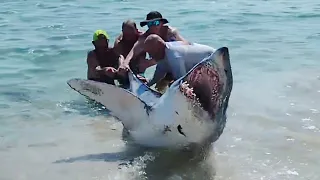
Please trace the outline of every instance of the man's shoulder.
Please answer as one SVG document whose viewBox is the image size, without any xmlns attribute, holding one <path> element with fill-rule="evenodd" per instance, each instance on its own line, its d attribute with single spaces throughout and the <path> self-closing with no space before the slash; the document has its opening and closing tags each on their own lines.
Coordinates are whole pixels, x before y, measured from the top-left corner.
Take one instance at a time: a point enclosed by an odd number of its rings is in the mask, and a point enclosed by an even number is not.
<svg viewBox="0 0 320 180">
<path fill-rule="evenodd" d="M 121 32 L 116 38 L 114 42 L 114 46 L 118 46 L 121 42 L 122 41 L 123 33 Z"/>
<path fill-rule="evenodd" d="M 145 32 L 141 34 L 138 39 L 137 42 L 139 41 L 143 41 L 142 42 L 147 38 L 148 34 L 149 33 Z"/>
<path fill-rule="evenodd" d="M 87 57 L 93 57 L 97 54 L 95 54 L 95 50 L 89 50 L 87 53 Z"/>
<path fill-rule="evenodd" d="M 87 52 L 87 61 L 88 65 L 93 63 L 96 59 L 96 55 L 94 50 L 91 50 Z"/>
<path fill-rule="evenodd" d="M 169 26 L 168 30 L 169 34 L 174 35 L 172 36 L 177 36 L 179 33 L 178 28 Z"/>
</svg>

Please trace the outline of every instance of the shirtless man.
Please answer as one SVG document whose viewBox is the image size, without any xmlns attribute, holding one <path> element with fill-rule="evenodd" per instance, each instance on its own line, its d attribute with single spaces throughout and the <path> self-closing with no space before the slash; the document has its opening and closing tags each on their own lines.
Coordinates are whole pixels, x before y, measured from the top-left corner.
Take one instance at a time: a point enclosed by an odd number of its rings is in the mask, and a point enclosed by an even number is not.
<svg viewBox="0 0 320 180">
<path fill-rule="evenodd" d="M 122 56 L 127 57 L 127 56 L 132 48 L 139 38 L 143 33 L 137 29 L 136 24 L 133 20 L 127 20 L 122 23 L 122 32 L 116 39 L 114 43 L 114 47 L 117 53 L 121 54 Z M 138 65 L 140 60 L 142 59 L 144 60 L 146 56 L 146 53 L 141 53 L 140 55 L 130 61 L 129 65 L 131 70 L 137 75 L 139 79 L 144 80 L 146 79 L 142 76 L 144 73 L 145 69 L 141 70 Z"/>
<path fill-rule="evenodd" d="M 88 66 L 87 77 L 90 81 L 91 80 L 108 83 L 109 84 L 115 84 L 114 81 L 116 77 L 117 73 L 117 67 L 118 69 L 120 63 L 124 58 L 118 54 L 117 54 L 113 48 L 108 48 L 109 37 L 106 31 L 100 30 L 98 30 L 94 32 L 92 44 L 94 45 L 95 49 L 89 52 L 87 56 L 87 64 Z"/>
<path fill-rule="evenodd" d="M 172 42 L 165 42 L 159 35 L 152 34 L 147 37 L 144 43 L 144 50 L 151 55 L 155 59 L 144 62 L 151 66 L 162 62 L 161 68 L 151 81 L 149 81 L 147 85 L 151 86 L 165 76 L 166 73 L 172 73 L 173 78 L 174 80 L 178 79 L 184 75 L 190 70 L 198 63 L 202 61 L 204 58 L 208 57 L 215 52 L 214 48 L 208 46 L 195 43 L 191 44 L 186 44 L 180 41 Z"/>
<path fill-rule="evenodd" d="M 140 22 L 140 26 L 142 27 L 146 25 L 148 26 L 148 30 L 142 35 L 140 37 L 128 54 L 125 59 L 121 64 L 118 70 L 118 74 L 122 76 L 125 76 L 127 71 L 130 67 L 129 68 L 129 64 L 131 61 L 133 59 L 140 55 L 140 54 L 145 53 L 144 48 L 144 42 L 148 36 L 148 35 L 152 34 L 156 34 L 160 36 L 165 42 L 174 41 L 181 41 L 186 44 L 190 44 L 177 32 L 177 30 L 171 27 L 166 25 L 166 24 L 170 22 L 166 19 L 162 17 L 161 13 L 160 13 L 156 11 L 151 11 L 153 12 L 148 13 L 145 21 Z"/>
</svg>

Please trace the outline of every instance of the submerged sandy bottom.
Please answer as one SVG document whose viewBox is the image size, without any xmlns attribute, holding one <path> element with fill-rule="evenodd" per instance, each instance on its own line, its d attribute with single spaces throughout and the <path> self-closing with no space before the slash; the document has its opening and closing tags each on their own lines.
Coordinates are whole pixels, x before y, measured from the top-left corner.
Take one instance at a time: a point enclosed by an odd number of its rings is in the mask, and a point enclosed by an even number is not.
<svg viewBox="0 0 320 180">
<path fill-rule="evenodd" d="M 47 121 L 52 116 L 45 116 L 45 111 L 32 114 L 39 119 L 31 122 L 21 121 L 20 116 L 12 117 L 1 133 L 0 156 L 1 161 L 0 170 L 0 179 L 13 180 L 31 179 L 35 180 L 46 179 L 69 179 L 111 179 L 138 179 L 167 180 L 194 179 L 242 180 L 253 179 L 285 179 L 296 180 L 301 179 L 318 180 L 319 176 L 316 171 L 320 164 L 319 153 L 320 148 L 319 135 L 319 121 L 320 93 L 319 76 L 309 72 L 310 80 L 305 82 L 299 73 L 293 73 L 290 79 L 282 79 L 284 85 L 276 86 L 263 82 L 255 84 L 246 83 L 245 86 L 235 86 L 228 113 L 228 121 L 226 129 L 220 139 L 211 148 L 206 156 L 195 156 L 190 153 L 165 150 L 143 148 L 126 144 L 122 138 L 122 125 L 114 119 L 101 112 L 94 115 L 84 112 L 79 114 L 74 105 L 58 105 L 57 108 L 69 113 L 63 115 L 63 120 Z M 254 88 L 258 84 L 260 88 L 256 93 L 246 94 L 240 94 Z M 90 109 L 86 102 L 81 100 L 82 105 Z M 267 93 L 270 89 L 275 93 Z M 265 96 L 258 96 L 259 93 Z"/>
</svg>

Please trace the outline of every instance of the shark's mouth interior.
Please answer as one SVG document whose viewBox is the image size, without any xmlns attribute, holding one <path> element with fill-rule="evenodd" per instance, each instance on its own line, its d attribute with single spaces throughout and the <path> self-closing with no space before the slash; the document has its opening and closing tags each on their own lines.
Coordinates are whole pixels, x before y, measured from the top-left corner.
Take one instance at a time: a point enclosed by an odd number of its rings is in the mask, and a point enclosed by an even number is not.
<svg viewBox="0 0 320 180">
<path fill-rule="evenodd" d="M 209 114 L 214 116 L 216 107 L 217 103 L 218 105 L 219 80 L 219 76 L 217 70 L 214 69 L 214 67 L 208 64 L 202 64 L 197 67 L 185 78 L 183 83 L 180 86 L 180 90 L 185 96 L 196 104 L 199 104 L 203 109 L 209 113 Z"/>
</svg>

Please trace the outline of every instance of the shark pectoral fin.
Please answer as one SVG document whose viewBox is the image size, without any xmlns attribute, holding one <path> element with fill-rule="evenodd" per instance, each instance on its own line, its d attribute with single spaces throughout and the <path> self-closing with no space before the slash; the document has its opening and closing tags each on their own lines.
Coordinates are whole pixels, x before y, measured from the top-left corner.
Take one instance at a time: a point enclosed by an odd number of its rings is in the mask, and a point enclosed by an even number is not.
<svg viewBox="0 0 320 180">
<path fill-rule="evenodd" d="M 104 105 L 107 109 L 111 111 L 111 115 L 112 115 L 119 119 L 127 129 L 131 129 L 138 125 L 142 121 L 148 119 L 148 112 L 152 109 L 137 97 L 126 90 L 113 85 L 108 84 L 89 80 L 77 79 L 70 79 L 67 83 L 71 88 L 83 95 Z"/>
</svg>

